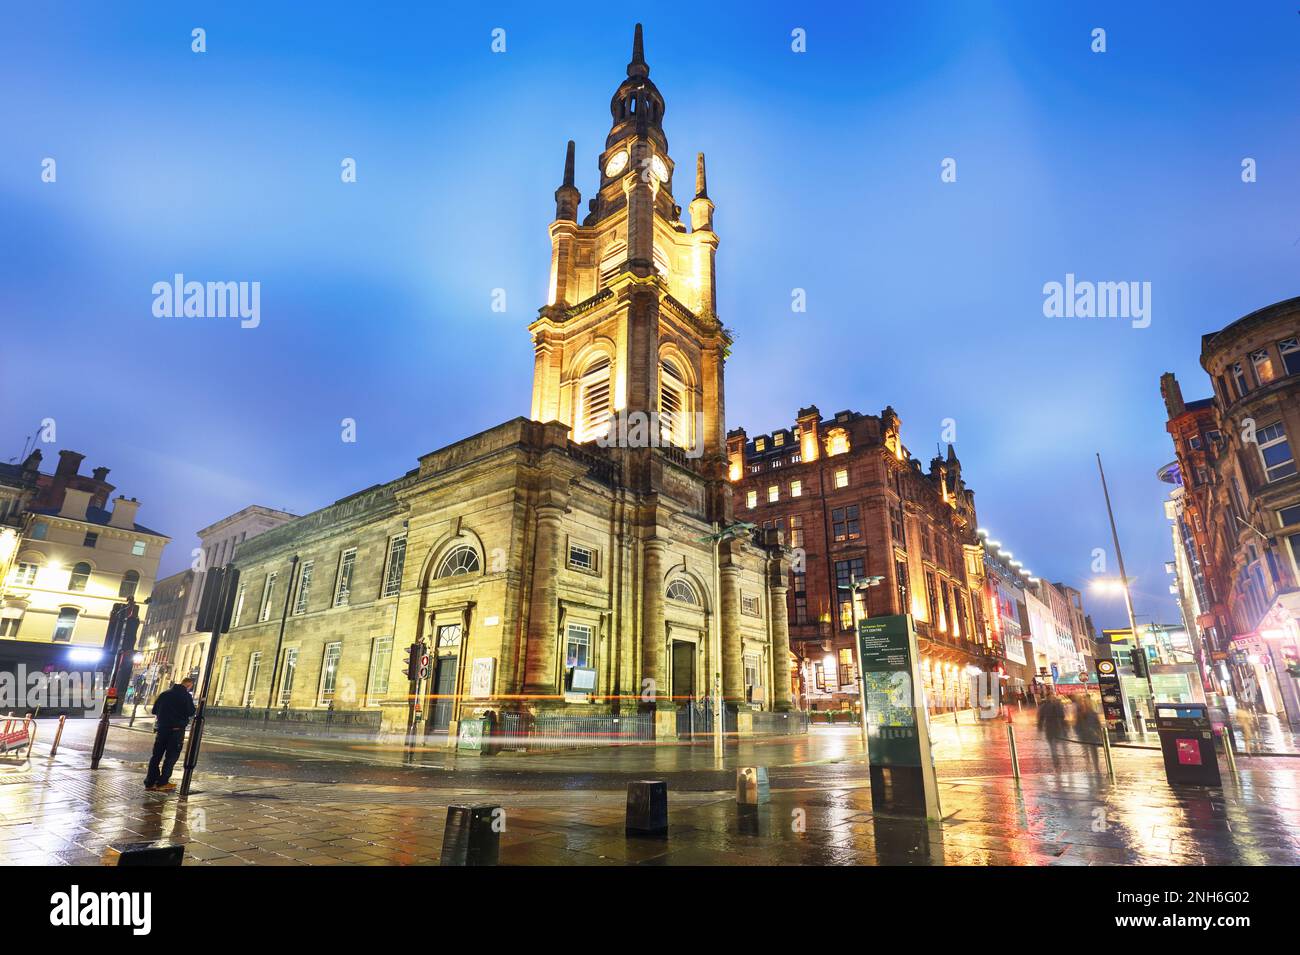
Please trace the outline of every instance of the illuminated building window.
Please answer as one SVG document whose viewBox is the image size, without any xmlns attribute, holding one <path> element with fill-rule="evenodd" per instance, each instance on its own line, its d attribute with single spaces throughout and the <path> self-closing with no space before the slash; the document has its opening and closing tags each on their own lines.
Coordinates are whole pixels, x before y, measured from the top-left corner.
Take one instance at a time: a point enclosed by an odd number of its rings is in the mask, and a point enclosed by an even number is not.
<svg viewBox="0 0 1300 955">
<path fill-rule="evenodd" d="M 856 674 L 853 659 L 853 652 L 851 648 L 841 648 L 838 652 L 838 663 L 839 683 L 841 687 L 850 687 L 856 685 Z"/>
<path fill-rule="evenodd" d="M 1267 349 L 1262 349 L 1251 353 L 1250 357 L 1256 373 L 1257 378 L 1261 384 L 1267 384 L 1275 378 L 1275 374 L 1271 357 Z"/>
<path fill-rule="evenodd" d="M 796 498 L 801 496 L 802 492 L 802 485 L 800 480 L 794 480 L 790 482 L 790 496 Z"/>
<path fill-rule="evenodd" d="M 341 650 L 341 642 L 333 642 L 326 645 L 322 668 L 319 698 L 320 704 L 327 705 L 333 701 L 337 685 L 337 673 Z"/>
<path fill-rule="evenodd" d="M 783 446 L 784 442 L 784 433 L 777 433 L 773 435 L 773 443 L 774 447 L 779 447 Z"/>
<path fill-rule="evenodd" d="M 595 360 L 582 375 L 579 385 L 578 441 L 582 443 L 593 440 L 606 434 L 610 426 L 611 402 L 611 362 L 606 356 Z"/>
<path fill-rule="evenodd" d="M 755 452 L 761 452 L 765 451 L 766 447 L 766 442 L 764 438 L 759 438 L 755 440 Z"/>
<path fill-rule="evenodd" d="M 35 583 L 38 568 L 36 564 L 23 562 L 19 562 L 15 568 L 13 581 L 15 585 L 30 586 Z"/>
<path fill-rule="evenodd" d="M 834 472 L 834 487 L 838 489 L 843 488 L 848 486 L 848 469 L 839 469 Z"/>
<path fill-rule="evenodd" d="M 566 667 L 589 667 L 591 663 L 591 651 L 593 628 L 587 625 L 575 623 L 571 623 L 567 625 L 566 638 L 566 648 L 565 653 Z"/>
<path fill-rule="evenodd" d="M 756 507 L 757 503 L 757 491 L 751 490 L 746 493 L 746 506 L 751 509 Z"/>
<path fill-rule="evenodd" d="M 690 445 L 690 425 L 687 387 L 681 372 L 675 363 L 670 360 L 663 360 L 661 364 L 660 387 L 660 438 L 665 443 L 685 447 Z"/>
<path fill-rule="evenodd" d="M 746 700 L 752 702 L 754 689 L 762 685 L 762 676 L 761 656 L 757 654 L 745 654 L 743 658 L 743 666 L 746 696 Z"/>
<path fill-rule="evenodd" d="M 895 564 L 896 586 L 899 612 L 905 614 L 911 612 L 909 593 L 909 574 L 907 561 L 896 558 Z"/>
<path fill-rule="evenodd" d="M 865 562 L 862 557 L 834 562 L 837 602 L 841 630 L 851 630 L 853 626 L 853 600 L 857 600 L 857 610 L 860 618 L 866 617 L 865 593 L 848 589 L 852 583 L 865 575 Z"/>
<path fill-rule="evenodd" d="M 790 515 L 788 520 L 789 528 L 789 546 L 797 548 L 803 546 L 804 542 L 804 536 L 802 515 Z"/>
<path fill-rule="evenodd" d="M 849 442 L 847 432 L 842 429 L 833 429 L 828 436 L 828 455 L 833 456 L 845 453 L 849 450 Z"/>
<path fill-rule="evenodd" d="M 779 501 L 779 485 L 772 485 L 768 487 L 767 498 L 768 503 L 774 503 Z"/>
</svg>

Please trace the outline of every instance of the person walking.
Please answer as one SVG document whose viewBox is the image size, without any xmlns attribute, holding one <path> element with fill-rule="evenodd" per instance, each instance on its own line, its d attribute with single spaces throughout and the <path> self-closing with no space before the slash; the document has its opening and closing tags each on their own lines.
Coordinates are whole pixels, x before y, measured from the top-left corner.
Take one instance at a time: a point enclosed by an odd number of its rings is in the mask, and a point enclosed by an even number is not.
<svg viewBox="0 0 1300 955">
<path fill-rule="evenodd" d="M 156 737 L 144 784 L 146 791 L 169 792 L 177 788 L 169 779 L 179 756 L 189 720 L 195 715 L 196 708 L 192 695 L 194 679 L 187 677 L 159 695 L 151 711 L 156 718 Z"/>
<path fill-rule="evenodd" d="M 1081 695 L 1076 703 L 1075 724 L 1079 740 L 1084 744 L 1094 773 L 1100 771 L 1100 751 L 1102 744 L 1102 733 L 1105 732 L 1100 714 L 1088 695 Z"/>
<path fill-rule="evenodd" d="M 1060 769 L 1060 746 L 1066 730 L 1064 709 L 1057 695 L 1051 694 L 1044 697 L 1038 706 L 1037 726 L 1047 739 L 1051 753 L 1054 769 Z"/>
</svg>

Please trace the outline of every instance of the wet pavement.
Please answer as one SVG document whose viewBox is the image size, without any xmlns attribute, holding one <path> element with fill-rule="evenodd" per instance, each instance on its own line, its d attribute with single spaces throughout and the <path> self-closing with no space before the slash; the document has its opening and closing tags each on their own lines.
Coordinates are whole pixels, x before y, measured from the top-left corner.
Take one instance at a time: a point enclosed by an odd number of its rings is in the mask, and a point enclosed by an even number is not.
<svg viewBox="0 0 1300 955">
<path fill-rule="evenodd" d="M 1224 774 L 1223 790 L 1168 786 L 1158 754 L 1142 749 L 1116 749 L 1114 781 L 1078 746 L 1056 767 L 1025 717 L 1018 722 L 1021 781 L 1012 776 L 1005 724 L 979 724 L 963 714 L 935 720 L 933 735 L 944 821 L 932 824 L 874 814 L 859 734 L 855 728 L 825 728 L 796 739 L 757 740 L 729 746 L 723 769 L 715 766 L 709 744 L 476 757 L 424 752 L 432 764 L 407 767 L 349 741 L 205 740 L 202 769 L 189 800 L 141 791 L 142 767 L 151 739 L 147 732 L 114 727 L 107 758 L 94 774 L 86 769 L 93 724 L 69 725 L 57 757 L 48 757 L 50 734 L 43 726 L 34 758 L 24 765 L 0 764 L 0 864 L 96 864 L 109 843 L 160 839 L 185 843 L 187 865 L 389 865 L 438 864 L 448 804 L 487 801 L 505 809 L 499 861 L 516 865 L 841 865 L 1004 865 L 1295 864 L 1300 861 L 1300 759 L 1238 757 L 1239 779 Z M 670 792 L 670 834 L 666 840 L 628 838 L 623 831 L 626 782 L 646 777 L 667 779 Z M 736 765 L 768 765 L 773 798 L 742 824 L 732 790 Z"/>
</svg>

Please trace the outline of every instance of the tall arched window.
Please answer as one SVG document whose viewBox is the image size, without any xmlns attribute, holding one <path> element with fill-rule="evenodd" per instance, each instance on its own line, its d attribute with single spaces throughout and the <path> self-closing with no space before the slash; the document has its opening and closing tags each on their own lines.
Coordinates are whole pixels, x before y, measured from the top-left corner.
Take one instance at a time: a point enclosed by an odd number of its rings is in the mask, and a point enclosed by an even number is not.
<svg viewBox="0 0 1300 955">
<path fill-rule="evenodd" d="M 670 582 L 665 595 L 670 599 L 697 606 L 700 604 L 700 599 L 694 588 L 685 580 L 681 578 L 676 578 Z"/>
<path fill-rule="evenodd" d="M 70 642 L 72 638 L 79 612 L 76 608 L 65 607 L 60 610 L 53 636 L 54 642 Z"/>
<path fill-rule="evenodd" d="M 611 376 L 612 366 L 608 357 L 602 356 L 594 361 L 583 374 L 579 382 L 579 401 L 577 439 L 580 443 L 596 439 L 607 433 L 610 426 L 611 400 Z"/>
<path fill-rule="evenodd" d="M 138 585 L 140 577 L 139 573 L 134 570 L 128 570 L 123 576 L 119 589 L 119 597 L 126 599 L 134 598 Z"/>
<path fill-rule="evenodd" d="M 469 574 L 479 571 L 480 563 L 478 555 L 475 549 L 468 545 L 461 545 L 452 549 L 443 559 L 436 574 L 436 578 L 445 578 Z"/>
<path fill-rule="evenodd" d="M 77 592 L 84 591 L 87 585 L 91 572 L 91 565 L 86 562 L 79 562 L 73 569 L 70 576 L 68 587 L 69 591 Z"/>
<path fill-rule="evenodd" d="M 660 438 L 663 443 L 686 447 L 690 447 L 689 390 L 683 375 L 676 362 L 671 359 L 663 359 L 661 363 L 660 388 Z"/>
</svg>

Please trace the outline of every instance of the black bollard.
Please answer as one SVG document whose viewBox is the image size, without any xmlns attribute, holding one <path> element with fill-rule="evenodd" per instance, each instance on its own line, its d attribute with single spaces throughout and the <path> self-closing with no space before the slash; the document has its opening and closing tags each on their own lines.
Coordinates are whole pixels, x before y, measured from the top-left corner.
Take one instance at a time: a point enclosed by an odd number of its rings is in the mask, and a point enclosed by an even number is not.
<svg viewBox="0 0 1300 955">
<path fill-rule="evenodd" d="M 498 864 L 499 850 L 499 833 L 494 825 L 501 807 L 493 804 L 449 805 L 446 821 L 440 866 L 494 866 Z"/>
<path fill-rule="evenodd" d="M 665 781 L 640 780 L 628 782 L 625 832 L 629 835 L 647 836 L 666 839 L 668 832 L 667 785 Z"/>
<path fill-rule="evenodd" d="M 105 850 L 101 859 L 102 864 L 108 866 L 179 866 L 183 863 L 184 845 L 159 842 L 139 842 L 109 845 Z"/>
</svg>

